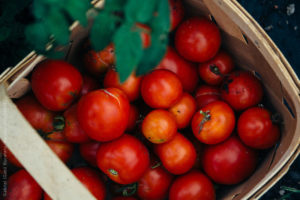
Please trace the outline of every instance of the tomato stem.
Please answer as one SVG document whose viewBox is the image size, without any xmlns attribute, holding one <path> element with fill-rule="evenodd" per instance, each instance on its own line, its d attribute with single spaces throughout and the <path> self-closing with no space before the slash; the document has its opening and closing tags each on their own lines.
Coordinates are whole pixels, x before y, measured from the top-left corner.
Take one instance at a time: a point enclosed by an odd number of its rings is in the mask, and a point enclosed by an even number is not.
<svg viewBox="0 0 300 200">
<path fill-rule="evenodd" d="M 117 171 L 113 169 L 109 169 L 109 171 L 108 169 L 109 173 L 115 176 L 119 174 L 118 173 Z"/>
<path fill-rule="evenodd" d="M 200 135 L 201 130 L 202 132 L 203 126 L 204 124 L 211 119 L 210 111 L 207 111 L 205 112 L 201 110 L 198 112 L 204 116 L 203 118 L 199 124 L 198 128 L 199 127 L 198 135 L 199 133 Z"/>
<path fill-rule="evenodd" d="M 64 129 L 65 125 L 65 118 L 63 116 L 59 115 L 55 117 L 53 123 L 54 132 L 55 131 L 62 131 Z"/>
<path fill-rule="evenodd" d="M 122 195 L 126 197 L 131 196 L 135 194 L 137 190 L 137 187 L 138 183 L 134 183 L 132 184 L 126 185 L 118 189 L 117 192 L 122 192 Z"/>
<path fill-rule="evenodd" d="M 154 169 L 160 166 L 161 166 L 162 163 L 160 162 L 155 163 L 152 167 L 151 165 L 151 169 Z"/>
</svg>

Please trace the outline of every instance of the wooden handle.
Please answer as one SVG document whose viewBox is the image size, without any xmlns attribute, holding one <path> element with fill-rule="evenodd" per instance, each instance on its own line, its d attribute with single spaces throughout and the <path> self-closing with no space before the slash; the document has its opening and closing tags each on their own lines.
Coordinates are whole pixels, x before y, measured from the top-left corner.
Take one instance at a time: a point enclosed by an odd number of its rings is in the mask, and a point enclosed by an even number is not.
<svg viewBox="0 0 300 200">
<path fill-rule="evenodd" d="M 26 169 L 50 197 L 55 200 L 69 199 L 74 200 L 96 200 L 91 194 L 76 178 L 60 159 L 52 151 L 45 142 L 29 124 L 18 110 L 14 103 L 9 99 L 2 83 L 0 87 L 0 138 Z"/>
</svg>

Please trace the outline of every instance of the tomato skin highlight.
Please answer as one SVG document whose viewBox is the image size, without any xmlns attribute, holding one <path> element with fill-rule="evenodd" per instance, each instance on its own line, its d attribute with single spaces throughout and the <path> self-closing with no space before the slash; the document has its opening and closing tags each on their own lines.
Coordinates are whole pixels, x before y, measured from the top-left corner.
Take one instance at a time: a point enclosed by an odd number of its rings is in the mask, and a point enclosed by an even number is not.
<svg viewBox="0 0 300 200">
<path fill-rule="evenodd" d="M 196 158 L 196 152 L 195 148 L 191 142 L 181 134 L 177 133 L 170 141 L 165 143 L 159 144 L 155 144 L 154 149 L 154 151 L 158 156 L 162 162 L 164 167 L 171 173 L 176 175 L 183 174 L 190 170 L 193 166 L 195 164 Z"/>
<path fill-rule="evenodd" d="M 82 143 L 90 141 L 90 139 L 88 136 L 80 126 L 77 117 L 77 104 L 74 104 L 65 111 L 63 115 L 65 120 L 65 126 L 63 130 L 63 133 L 67 141 L 74 143 Z"/>
<path fill-rule="evenodd" d="M 101 171 L 105 173 L 111 179 L 116 182 L 120 184 L 130 184 L 135 182 L 139 180 L 143 175 L 149 167 L 150 163 L 149 153 L 147 149 L 139 140 L 132 136 L 127 134 L 123 134 L 120 138 L 106 143 L 101 144 L 98 150 L 97 155 L 97 164 Z"/>
<path fill-rule="evenodd" d="M 165 69 L 173 72 L 177 75 L 181 82 L 184 90 L 185 91 L 190 93 L 194 91 L 196 87 L 199 80 L 198 74 L 197 71 L 197 67 L 193 64 L 192 63 L 185 60 L 180 56 L 178 54 L 173 47 L 169 46 L 166 53 L 164 57 L 156 68 L 157 69 Z"/>
<path fill-rule="evenodd" d="M 20 199 L 40 200 L 42 197 L 42 190 L 40 186 L 38 184 L 31 176 L 28 172 L 23 169 L 21 169 L 12 175 L 8 178 L 7 195 L 4 200 L 22 200 Z"/>
<path fill-rule="evenodd" d="M 109 141 L 117 138 L 121 136 L 124 132 L 126 128 L 128 123 L 129 111 L 129 102 L 125 93 L 120 90 L 116 88 L 107 88 L 93 91 L 82 97 L 79 102 L 77 108 L 77 117 L 79 124 L 89 137 L 97 141 Z"/>
<path fill-rule="evenodd" d="M 20 111 L 33 128 L 44 132 L 46 133 L 52 131 L 53 129 L 53 121 L 56 114 L 57 113 L 48 110 L 41 105 L 34 96 L 30 95 L 26 95 L 16 101 L 16 105 Z"/>
<path fill-rule="evenodd" d="M 217 183 L 228 185 L 236 184 L 244 180 L 252 174 L 256 167 L 257 161 L 257 157 L 256 152 L 252 149 L 246 146 L 240 141 L 238 137 L 232 136 L 225 141 L 221 143 L 214 145 L 206 146 L 202 158 L 203 168 L 206 173 L 211 179 Z"/>
<path fill-rule="evenodd" d="M 129 100 L 129 101 L 133 101 L 137 99 L 140 95 L 140 88 L 142 77 L 138 77 L 133 73 L 129 76 L 125 82 L 121 83 L 120 82 L 118 72 L 112 69 L 111 69 L 109 70 L 108 70 L 105 76 L 104 81 L 103 83 L 105 88 L 108 88 L 113 87 L 121 89 L 127 96 Z"/>
<path fill-rule="evenodd" d="M 221 100 L 221 93 L 219 89 L 219 88 L 213 86 L 203 85 L 198 88 L 197 88 L 195 96 L 197 104 L 198 109 L 202 108 L 203 107 L 212 102 L 219 100 Z"/>
<path fill-rule="evenodd" d="M 204 18 L 194 17 L 186 20 L 181 23 L 177 29 L 175 36 L 175 46 L 179 54 L 189 61 L 198 62 L 204 62 L 209 60 L 214 57 L 217 53 L 220 47 L 221 43 L 221 37 L 220 32 L 217 26 L 212 22 Z"/>
<path fill-rule="evenodd" d="M 151 142 L 157 144 L 164 143 L 170 141 L 174 136 L 177 132 L 177 126 L 176 121 L 172 114 L 165 110 L 159 109 L 151 111 L 148 115 L 147 115 L 143 121 L 142 126 L 142 132 L 145 137 Z"/>
<path fill-rule="evenodd" d="M 138 181 L 138 185 L 137 194 L 141 199 L 148 200 L 163 200 L 167 196 L 169 188 L 173 179 L 173 175 L 172 175 L 160 166 L 154 168 L 150 167 L 148 169 L 144 174 L 142 178 Z"/>
<path fill-rule="evenodd" d="M 224 76 L 232 71 L 234 67 L 234 64 L 232 59 L 230 55 L 225 52 L 224 50 L 220 50 L 212 59 L 204 63 L 200 63 L 198 66 L 198 70 L 200 78 L 208 84 L 211 85 L 220 85 L 224 78 Z M 212 72 L 217 69 L 217 72 Z"/>
<path fill-rule="evenodd" d="M 238 111 L 244 110 L 245 109 L 256 105 L 262 100 L 263 94 L 263 89 L 261 84 L 259 80 L 253 75 L 250 72 L 246 71 L 237 71 L 230 73 L 230 74 L 224 81 L 221 87 L 221 95 L 222 99 L 228 103 L 231 107 Z"/>
<path fill-rule="evenodd" d="M 178 177 L 172 184 L 169 194 L 169 200 L 200 200 L 215 200 L 216 198 L 215 191 L 212 183 L 207 176 L 198 171 L 192 171 L 184 175 Z"/>
<path fill-rule="evenodd" d="M 168 108 L 175 104 L 182 95 L 182 85 L 178 77 L 173 72 L 166 70 L 161 69 L 157 69 L 144 76 L 142 81 L 141 88 L 141 94 L 146 104 L 153 108 Z"/>
<path fill-rule="evenodd" d="M 184 93 L 180 99 L 170 108 L 169 107 L 169 112 L 174 116 L 176 120 L 177 126 L 180 129 L 185 128 L 189 125 L 192 118 L 196 110 L 196 102 L 194 98 L 189 94 L 188 93 Z"/>
<path fill-rule="evenodd" d="M 237 131 L 239 136 L 243 143 L 250 147 L 257 149 L 266 149 L 272 147 L 279 139 L 280 135 L 280 131 L 278 126 L 272 122 L 271 117 L 271 113 L 267 109 L 258 107 L 253 107 L 244 111 L 240 116 L 238 120 L 237 127 Z"/>
<path fill-rule="evenodd" d="M 215 101 L 210 103 L 204 107 L 199 110 L 193 117 L 191 125 L 194 135 L 198 140 L 206 144 L 215 144 L 219 143 L 223 141 L 230 136 L 235 126 L 235 115 L 232 109 L 229 105 L 222 101 Z M 205 114 L 202 113 L 206 113 L 210 115 L 209 119 L 205 120 Z"/>
<path fill-rule="evenodd" d="M 79 148 L 81 156 L 91 165 L 96 167 L 97 165 L 97 153 L 100 146 L 101 145 L 100 142 L 93 141 L 89 142 L 80 144 L 80 146 Z"/>
<path fill-rule="evenodd" d="M 79 71 L 74 67 L 70 64 L 64 61 L 60 60 L 45 60 L 38 64 L 33 71 L 31 79 L 31 84 L 33 92 L 40 103 L 46 108 L 53 111 L 60 111 L 64 110 L 71 105 L 72 102 L 76 99 L 80 92 L 83 82 L 82 77 Z"/>
</svg>

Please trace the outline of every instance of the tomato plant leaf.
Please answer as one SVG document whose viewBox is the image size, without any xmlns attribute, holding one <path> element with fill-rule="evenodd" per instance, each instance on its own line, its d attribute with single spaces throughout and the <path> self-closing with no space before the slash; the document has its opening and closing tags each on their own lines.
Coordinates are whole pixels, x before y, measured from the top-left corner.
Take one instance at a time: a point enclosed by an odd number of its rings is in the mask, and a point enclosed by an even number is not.
<svg viewBox="0 0 300 200">
<path fill-rule="evenodd" d="M 144 23 L 148 22 L 153 17 L 156 5 L 157 0 L 143 0 L 139 1 L 133 0 L 128 0 L 128 2 L 125 7 L 125 16 L 128 21 L 130 21 Z"/>
<path fill-rule="evenodd" d="M 36 50 L 39 51 L 44 51 L 45 49 L 45 45 L 48 42 L 50 35 L 49 30 L 48 30 L 46 25 L 42 22 L 38 22 L 27 26 L 25 30 L 25 34 L 27 42 Z M 44 45 L 40 45 L 43 44 L 44 44 Z"/>
<path fill-rule="evenodd" d="M 157 3 L 156 11 L 153 19 L 151 22 L 151 26 L 152 30 L 159 30 L 162 32 L 169 32 L 171 23 L 170 22 L 170 8 L 168 0 L 159 0 Z"/>
<path fill-rule="evenodd" d="M 112 16 L 109 12 L 103 11 L 99 13 L 99 14 L 94 20 L 93 26 L 91 30 L 91 35 L 90 35 L 92 43 L 96 51 L 101 50 L 107 46 L 112 40 L 114 33 L 117 27 L 117 24 L 118 18 L 114 18 L 110 16 Z"/>
<path fill-rule="evenodd" d="M 66 0 L 65 3 L 64 7 L 69 14 L 74 20 L 78 20 L 79 21 L 81 25 L 85 26 L 87 25 L 87 21 L 86 12 L 91 6 L 90 7 L 90 2 L 87 0 L 75 0 L 77 1 L 71 0 Z"/>
<path fill-rule="evenodd" d="M 115 45 L 116 59 L 116 67 L 120 77 L 120 82 L 124 82 L 132 72 L 137 66 L 141 59 L 142 55 L 142 43 L 140 33 L 137 28 L 134 28 L 135 25 L 132 23 L 125 23 L 118 29 L 113 39 L 114 45 Z"/>
<path fill-rule="evenodd" d="M 104 6 L 105 10 L 110 11 L 123 11 L 125 4 L 126 6 L 127 0 L 106 0 Z"/>
</svg>

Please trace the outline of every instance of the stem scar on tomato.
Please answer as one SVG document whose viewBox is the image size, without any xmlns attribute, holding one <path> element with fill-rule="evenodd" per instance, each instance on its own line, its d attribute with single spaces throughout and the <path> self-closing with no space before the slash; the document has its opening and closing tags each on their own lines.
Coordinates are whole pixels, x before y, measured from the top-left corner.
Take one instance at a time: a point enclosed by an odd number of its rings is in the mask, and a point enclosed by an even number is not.
<svg viewBox="0 0 300 200">
<path fill-rule="evenodd" d="M 198 124 L 199 129 L 198 133 L 199 135 L 201 131 L 202 131 L 204 123 L 210 120 L 211 118 L 210 111 L 207 111 L 205 112 L 201 110 L 198 112 L 204 116 L 204 117 L 201 121 L 199 125 Z"/>
<path fill-rule="evenodd" d="M 113 169 L 109 169 L 108 172 L 113 175 L 116 176 L 118 175 L 118 172 L 117 171 Z"/>
</svg>

